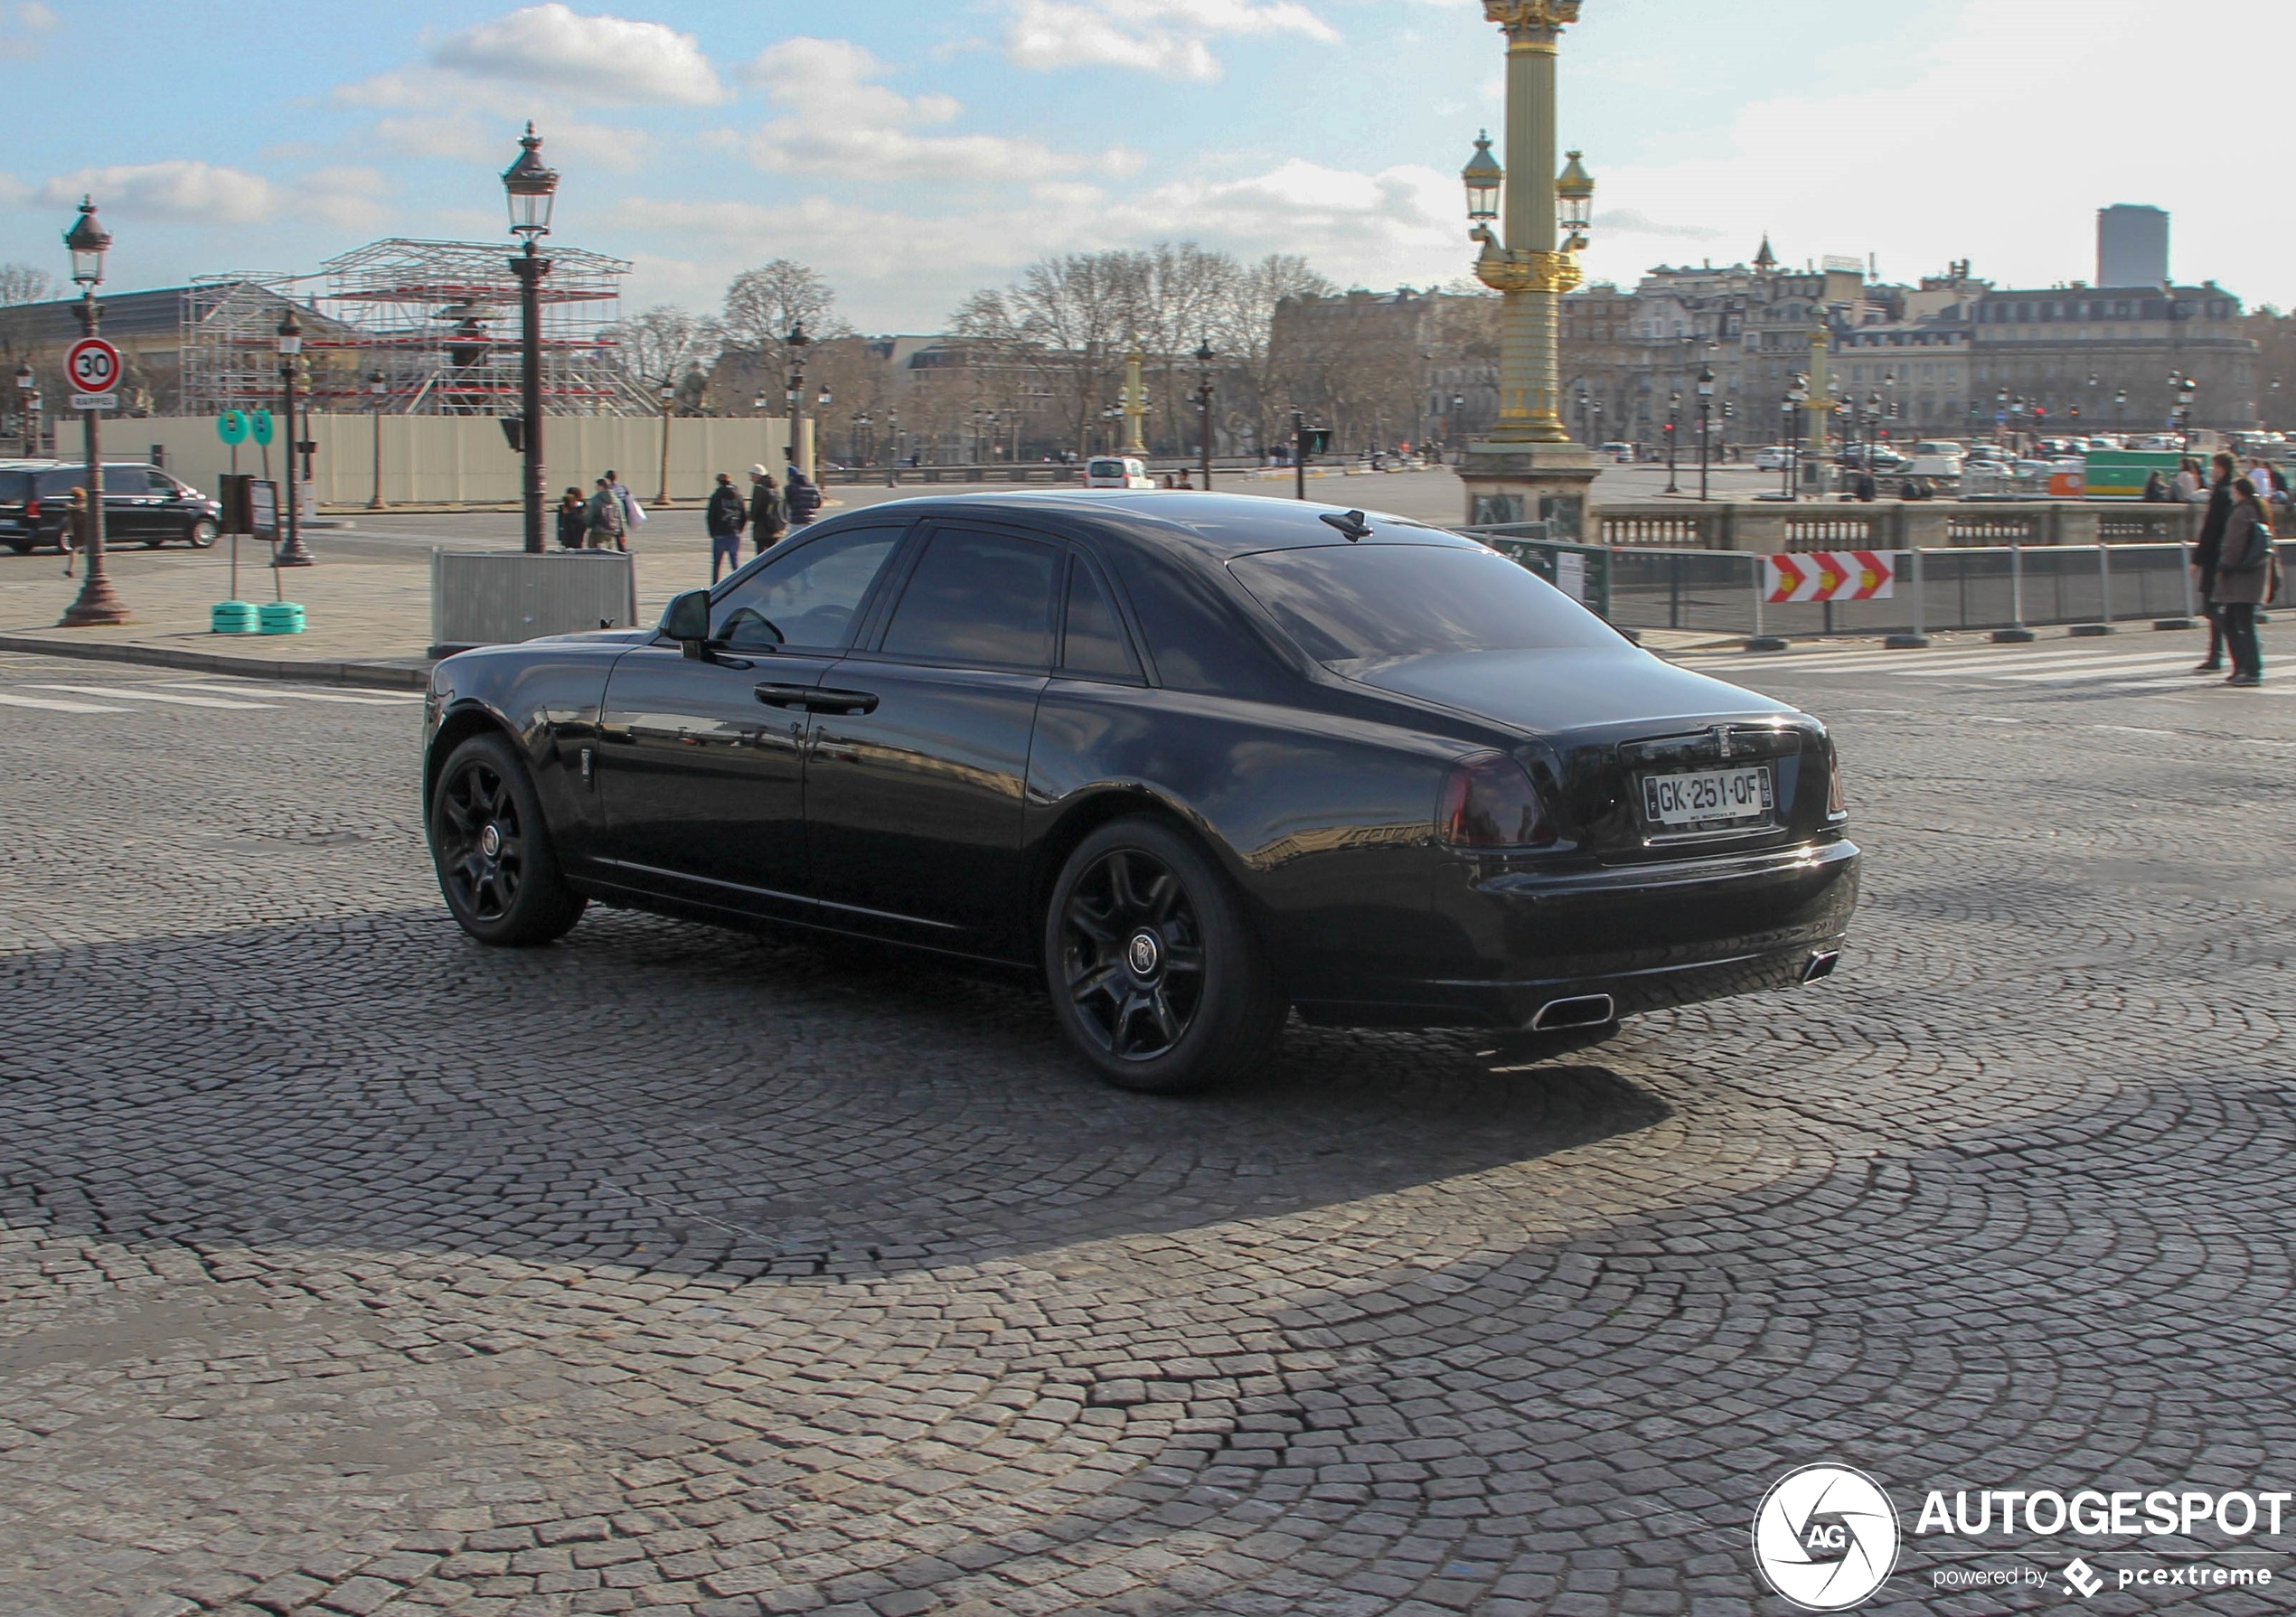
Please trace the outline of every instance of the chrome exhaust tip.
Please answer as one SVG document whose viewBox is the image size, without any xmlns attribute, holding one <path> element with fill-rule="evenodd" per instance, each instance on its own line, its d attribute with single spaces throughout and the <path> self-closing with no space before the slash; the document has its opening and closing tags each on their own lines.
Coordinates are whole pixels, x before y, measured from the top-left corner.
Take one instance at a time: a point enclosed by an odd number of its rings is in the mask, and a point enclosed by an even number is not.
<svg viewBox="0 0 2296 1617">
<path fill-rule="evenodd" d="M 1596 1026 L 1617 1020 L 1614 999 L 1610 994 L 1592 994 L 1556 1000 L 1542 1005 L 1529 1020 L 1529 1028 L 1535 1031 Z"/>
<path fill-rule="evenodd" d="M 1800 974 L 1800 982 L 1806 984 L 1832 975 L 1840 960 L 1840 950 L 1814 952 L 1805 964 Z"/>
</svg>

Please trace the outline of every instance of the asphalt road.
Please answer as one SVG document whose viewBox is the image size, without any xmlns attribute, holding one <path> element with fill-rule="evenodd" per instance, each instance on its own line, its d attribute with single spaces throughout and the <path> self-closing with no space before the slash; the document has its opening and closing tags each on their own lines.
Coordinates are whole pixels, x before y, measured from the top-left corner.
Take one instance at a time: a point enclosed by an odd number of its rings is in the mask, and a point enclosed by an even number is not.
<svg viewBox="0 0 2296 1617">
<path fill-rule="evenodd" d="M 424 864 L 414 791 L 418 709 L 386 696 L 0 659 L 9 838 L 0 873 L 0 1608 L 13 1617 L 862 1613 L 1732 1613 L 1787 1609 L 1756 1582 L 1747 1527 L 1766 1488 L 1801 1462 L 1858 1466 L 1893 1492 L 1908 1540 L 1872 1611 L 1975 1612 L 2080 1604 L 2056 1581 L 2076 1550 L 2109 1581 L 2094 1610 L 2285 1611 L 2289 1535 L 2109 1542 L 1914 1536 L 1925 1490 L 2288 1490 L 2296 1462 L 2285 1344 L 2295 1323 L 2289 822 L 2296 684 L 2234 692 L 2170 673 L 2183 635 L 1892 656 L 1876 650 L 1704 665 L 1809 706 L 1838 729 L 1868 881 L 1843 972 L 1828 984 L 1641 1019 L 1614 1042 L 1555 1065 L 1511 1067 L 1471 1036 L 1292 1030 L 1272 1070 L 1236 1091 L 1179 1103 L 1106 1091 L 1066 1058 L 1035 995 L 946 969 L 598 911 L 552 949 L 489 953 L 451 928 Z M 2282 1587 L 2139 1594 L 2110 1581 L 2139 1565 L 2264 1566 Z M 1946 1596 L 1940 1571 L 2029 1566 L 2052 1582 Z"/>
</svg>

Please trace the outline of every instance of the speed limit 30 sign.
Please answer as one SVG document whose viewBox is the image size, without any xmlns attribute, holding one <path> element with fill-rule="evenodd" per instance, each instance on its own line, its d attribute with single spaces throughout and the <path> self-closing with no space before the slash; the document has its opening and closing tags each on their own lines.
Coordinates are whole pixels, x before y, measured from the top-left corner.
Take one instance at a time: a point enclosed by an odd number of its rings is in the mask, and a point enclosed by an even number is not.
<svg viewBox="0 0 2296 1617">
<path fill-rule="evenodd" d="M 108 409 L 113 408 L 116 390 L 123 371 L 119 353 L 109 342 L 97 337 L 84 337 L 69 347 L 65 362 L 66 376 L 73 390 L 72 408 L 80 409 Z"/>
</svg>

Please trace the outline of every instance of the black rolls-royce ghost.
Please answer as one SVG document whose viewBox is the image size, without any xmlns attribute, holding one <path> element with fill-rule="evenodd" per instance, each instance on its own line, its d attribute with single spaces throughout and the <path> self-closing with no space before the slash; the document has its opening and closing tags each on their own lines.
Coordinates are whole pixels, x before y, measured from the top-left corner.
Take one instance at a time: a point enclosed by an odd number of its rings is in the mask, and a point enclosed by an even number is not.
<svg viewBox="0 0 2296 1617">
<path fill-rule="evenodd" d="M 1808 981 L 1831 970 L 1855 905 L 1858 871 L 1830 737 L 1802 712 L 1651 656 L 1529 571 L 1472 539 L 1406 520 L 1278 500 L 1196 492 L 1070 491 L 901 500 L 839 515 L 669 606 L 658 630 L 600 632 L 471 652 L 441 662 L 429 686 L 425 793 L 440 885 L 457 923 L 485 943 L 531 945 L 563 935 L 591 899 L 725 925 L 814 927 L 1040 971 L 1067 1037 L 1104 1077 L 1144 1091 L 1193 1088 L 1264 1061 L 1290 1008 L 1321 1023 L 1601 1033 L 1621 1015 Z"/>
</svg>

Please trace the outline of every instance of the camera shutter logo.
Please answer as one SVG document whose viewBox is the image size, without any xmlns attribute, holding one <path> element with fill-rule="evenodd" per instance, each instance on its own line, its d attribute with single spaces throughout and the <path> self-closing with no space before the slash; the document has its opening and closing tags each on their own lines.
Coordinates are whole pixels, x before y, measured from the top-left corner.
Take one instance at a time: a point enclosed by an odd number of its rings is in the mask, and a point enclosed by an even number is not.
<svg viewBox="0 0 2296 1617">
<path fill-rule="evenodd" d="M 1830 1612 L 1851 1608 L 1871 1596 L 1894 1571 L 1900 1543 L 1898 1518 L 1887 1494 L 1871 1478 L 1855 1469 L 1815 1463 L 1797 1469 L 1774 1483 L 1761 1501 L 1752 1530 L 1755 1562 L 1768 1585 L 1788 1602 L 1809 1611 Z"/>
</svg>

